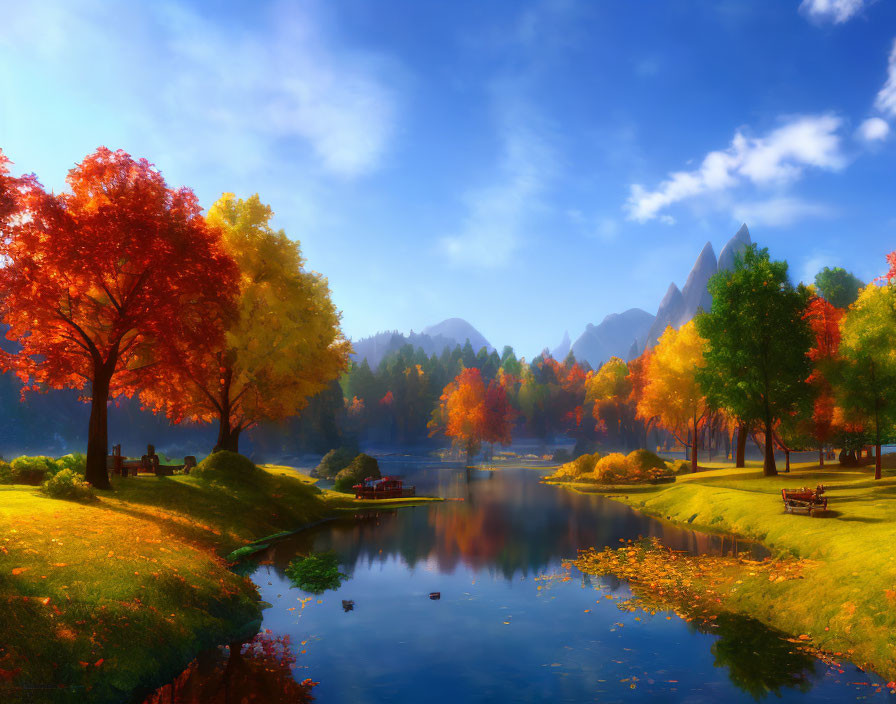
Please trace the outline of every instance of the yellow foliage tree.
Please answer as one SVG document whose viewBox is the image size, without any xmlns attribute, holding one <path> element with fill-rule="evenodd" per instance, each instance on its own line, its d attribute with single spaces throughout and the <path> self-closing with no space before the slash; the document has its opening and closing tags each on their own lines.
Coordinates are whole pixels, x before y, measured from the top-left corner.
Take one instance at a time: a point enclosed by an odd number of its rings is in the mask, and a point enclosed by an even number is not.
<svg viewBox="0 0 896 704">
<path fill-rule="evenodd" d="M 628 367 L 624 361 L 617 357 L 611 357 L 599 370 L 588 375 L 585 381 L 585 402 L 592 404 L 592 413 L 596 421 L 606 429 L 612 428 L 615 435 L 623 440 L 624 444 L 630 445 L 634 438 L 633 428 L 634 408 L 630 401 L 632 386 Z"/>
<path fill-rule="evenodd" d="M 226 192 L 208 211 L 207 222 L 222 232 L 225 246 L 239 267 L 240 281 L 234 310 L 207 311 L 208 315 L 220 316 L 226 331 L 224 346 L 213 349 L 194 340 L 173 340 L 168 343 L 177 358 L 179 373 L 143 396 L 145 403 L 165 412 L 172 421 L 220 422 L 216 449 L 238 451 L 239 433 L 262 420 L 280 420 L 300 412 L 310 398 L 347 369 L 350 344 L 344 339 L 340 327 L 340 315 L 331 300 L 327 281 L 318 273 L 305 271 L 299 243 L 270 227 L 272 210 L 255 195 L 243 201 Z"/>
<path fill-rule="evenodd" d="M 697 381 L 697 370 L 705 365 L 703 353 L 705 341 L 697 332 L 695 324 L 692 320 L 677 330 L 668 326 L 647 361 L 645 372 L 646 382 L 637 406 L 638 417 L 645 420 L 656 419 L 659 426 L 669 431 L 683 444 L 691 448 L 692 471 L 696 471 L 698 438 L 700 429 L 710 412 L 706 399 Z"/>
</svg>

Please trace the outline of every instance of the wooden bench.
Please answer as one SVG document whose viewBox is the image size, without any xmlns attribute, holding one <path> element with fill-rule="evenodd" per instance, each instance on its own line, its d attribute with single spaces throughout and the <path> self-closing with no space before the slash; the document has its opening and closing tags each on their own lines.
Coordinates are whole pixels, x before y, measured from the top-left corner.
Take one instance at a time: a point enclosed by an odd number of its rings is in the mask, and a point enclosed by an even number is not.
<svg viewBox="0 0 896 704">
<path fill-rule="evenodd" d="M 158 476 L 169 476 L 179 470 L 189 473 L 197 464 L 195 456 L 186 456 L 182 465 L 161 465 L 153 445 L 147 445 L 147 454 L 138 459 L 129 459 L 122 456 L 120 444 L 114 446 L 112 455 L 107 456 L 107 469 L 114 474 L 121 476 L 136 476 L 141 472 L 154 474 Z"/>
<path fill-rule="evenodd" d="M 798 489 L 782 489 L 782 498 L 784 503 L 785 511 L 789 513 L 803 513 L 812 516 L 815 512 L 827 510 L 827 499 L 824 495 L 826 488 L 822 485 L 818 485 L 815 490 L 805 487 Z"/>
</svg>

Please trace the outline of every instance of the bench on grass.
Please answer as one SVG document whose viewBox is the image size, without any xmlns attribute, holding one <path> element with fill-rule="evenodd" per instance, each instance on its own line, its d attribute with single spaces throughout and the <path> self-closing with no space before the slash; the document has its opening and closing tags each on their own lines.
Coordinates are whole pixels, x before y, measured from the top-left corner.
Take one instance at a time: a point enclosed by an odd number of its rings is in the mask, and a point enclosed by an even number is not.
<svg viewBox="0 0 896 704">
<path fill-rule="evenodd" d="M 121 455 L 121 444 L 116 444 L 113 448 L 112 454 L 107 457 L 107 469 L 114 474 L 121 476 L 136 476 L 140 473 L 150 473 L 159 476 L 170 476 L 176 471 L 183 470 L 186 474 L 197 465 L 195 456 L 186 456 L 182 465 L 163 465 L 152 444 L 147 446 L 147 453 L 139 459 L 130 459 Z"/>
</svg>

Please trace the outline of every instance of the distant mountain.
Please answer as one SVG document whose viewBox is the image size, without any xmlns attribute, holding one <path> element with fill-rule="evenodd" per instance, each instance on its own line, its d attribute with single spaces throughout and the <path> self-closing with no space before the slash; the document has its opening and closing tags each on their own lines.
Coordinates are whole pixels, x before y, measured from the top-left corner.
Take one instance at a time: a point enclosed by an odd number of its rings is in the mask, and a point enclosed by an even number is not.
<svg viewBox="0 0 896 704">
<path fill-rule="evenodd" d="M 626 360 L 637 357 L 643 350 L 653 347 L 667 327 L 671 326 L 677 329 L 695 317 L 698 311 L 711 309 L 712 299 L 707 288 L 708 281 L 718 270 L 733 270 L 735 256 L 751 244 L 751 238 L 747 227 L 744 223 L 737 232 L 725 245 L 717 259 L 711 243 L 707 242 L 700 253 L 681 290 L 673 281 L 669 286 L 654 316 L 640 309 L 631 309 L 621 314 L 608 315 L 599 326 L 589 324 L 571 348 L 577 359 L 588 361 L 595 368 L 614 355 Z M 556 359 L 563 359 L 558 348 L 552 355 Z"/>
<path fill-rule="evenodd" d="M 750 234 L 746 224 L 742 224 L 741 228 L 737 232 L 725 246 L 720 253 L 718 260 L 718 270 L 733 270 L 735 254 L 739 253 L 752 244 Z"/>
<path fill-rule="evenodd" d="M 462 346 L 468 339 L 474 350 L 478 352 L 484 346 L 490 352 L 494 349 L 484 336 L 469 323 L 461 318 L 449 318 L 435 325 L 429 326 L 423 329 L 422 333 L 434 338 L 441 337 L 455 341 Z"/>
<path fill-rule="evenodd" d="M 571 341 L 568 330 L 564 332 L 564 335 L 560 344 L 549 353 L 553 359 L 562 361 L 567 357 L 571 349 Z"/>
<path fill-rule="evenodd" d="M 744 223 L 734 236 L 728 241 L 717 260 L 711 243 L 707 242 L 697 259 L 688 277 L 684 287 L 680 292 L 673 281 L 670 286 L 657 312 L 656 320 L 647 337 L 646 348 L 653 347 L 668 326 L 677 329 L 694 318 L 699 310 L 711 310 L 712 299 L 707 289 L 708 280 L 719 270 L 729 270 L 733 268 L 735 255 L 741 252 L 752 243 L 747 226 Z"/>
<path fill-rule="evenodd" d="M 597 368 L 604 362 L 615 356 L 628 360 L 633 344 L 640 345 L 639 341 L 645 339 L 655 317 L 642 309 L 632 308 L 620 314 L 609 314 L 597 327 L 589 323 L 583 333 L 572 345 L 572 351 L 578 360 L 587 361 L 593 368 Z"/>
<path fill-rule="evenodd" d="M 389 354 L 408 344 L 422 348 L 427 355 L 440 354 L 447 348 L 453 348 L 458 345 L 463 346 L 468 339 L 476 353 L 484 346 L 490 351 L 494 349 L 481 333 L 465 320 L 458 318 L 451 318 L 424 329 L 422 333 L 411 333 L 405 335 L 397 331 L 380 332 L 375 335 L 352 342 L 354 350 L 353 358 L 357 363 L 366 358 L 370 367 L 375 368 Z"/>
</svg>

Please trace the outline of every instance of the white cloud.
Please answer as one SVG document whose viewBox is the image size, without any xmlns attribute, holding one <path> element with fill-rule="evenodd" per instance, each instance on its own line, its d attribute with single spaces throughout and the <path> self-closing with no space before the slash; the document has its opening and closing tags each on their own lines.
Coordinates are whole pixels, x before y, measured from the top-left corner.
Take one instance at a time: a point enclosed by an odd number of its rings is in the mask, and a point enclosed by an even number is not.
<svg viewBox="0 0 896 704">
<path fill-rule="evenodd" d="M 888 136 L 890 129 L 889 124 L 881 118 L 875 117 L 871 117 L 862 122 L 857 131 L 857 135 L 864 141 L 871 142 L 882 140 Z"/>
<path fill-rule="evenodd" d="M 738 222 L 747 222 L 751 226 L 758 225 L 771 227 L 786 226 L 790 225 L 797 221 L 812 217 L 828 217 L 833 215 L 834 211 L 829 206 L 819 203 L 810 202 L 797 198 L 784 196 L 759 201 L 736 204 L 733 209 L 733 217 Z"/>
<path fill-rule="evenodd" d="M 455 264 L 483 268 L 493 268 L 506 265 L 519 245 L 527 217 L 533 213 L 552 168 L 553 155 L 545 140 L 528 127 L 515 123 L 505 128 L 503 136 L 503 150 L 498 179 L 491 185 L 470 192 L 466 197 L 467 213 L 459 233 L 441 239 L 441 248 Z M 575 211 L 567 214 L 575 220 Z"/>
<path fill-rule="evenodd" d="M 252 25 L 234 29 L 221 12 L 190 8 L 169 2 L 105 4 L 92 0 L 51 0 L 43 3 L 13 3 L 3 10 L 5 28 L 0 26 L 0 53 L 5 47 L 37 62 L 45 62 L 62 82 L 77 86 L 82 100 L 114 108 L 119 123 L 129 125 L 132 132 L 155 140 L 155 158 L 171 154 L 192 161 L 236 161 L 264 168 L 270 157 L 286 148 L 304 148 L 313 163 L 337 177 L 353 178 L 374 170 L 381 164 L 392 137 L 397 117 L 397 98 L 390 84 L 394 68 L 384 56 L 355 50 L 335 36 L 311 5 L 276 5 L 270 10 L 258 9 Z"/>
<path fill-rule="evenodd" d="M 681 201 L 712 193 L 719 193 L 748 182 L 760 186 L 785 183 L 799 178 L 806 166 L 836 171 L 845 165 L 845 160 L 840 151 L 840 137 L 838 133 L 842 123 L 841 119 L 831 115 L 797 117 L 763 137 L 756 138 L 748 137 L 738 131 L 727 149 L 707 153 L 698 169 L 689 171 L 674 172 L 654 190 L 650 191 L 639 184 L 633 184 L 626 206 L 629 219 L 644 223 L 658 217 L 665 208 Z"/>
<path fill-rule="evenodd" d="M 804 12 L 811 18 L 815 20 L 832 22 L 836 24 L 845 22 L 854 16 L 868 4 L 871 4 L 866 0 L 801 0 L 800 10 Z"/>
<path fill-rule="evenodd" d="M 888 63 L 888 73 L 886 83 L 876 96 L 875 107 L 882 112 L 892 117 L 896 117 L 896 41 L 895 39 L 890 53 Z"/>
</svg>

